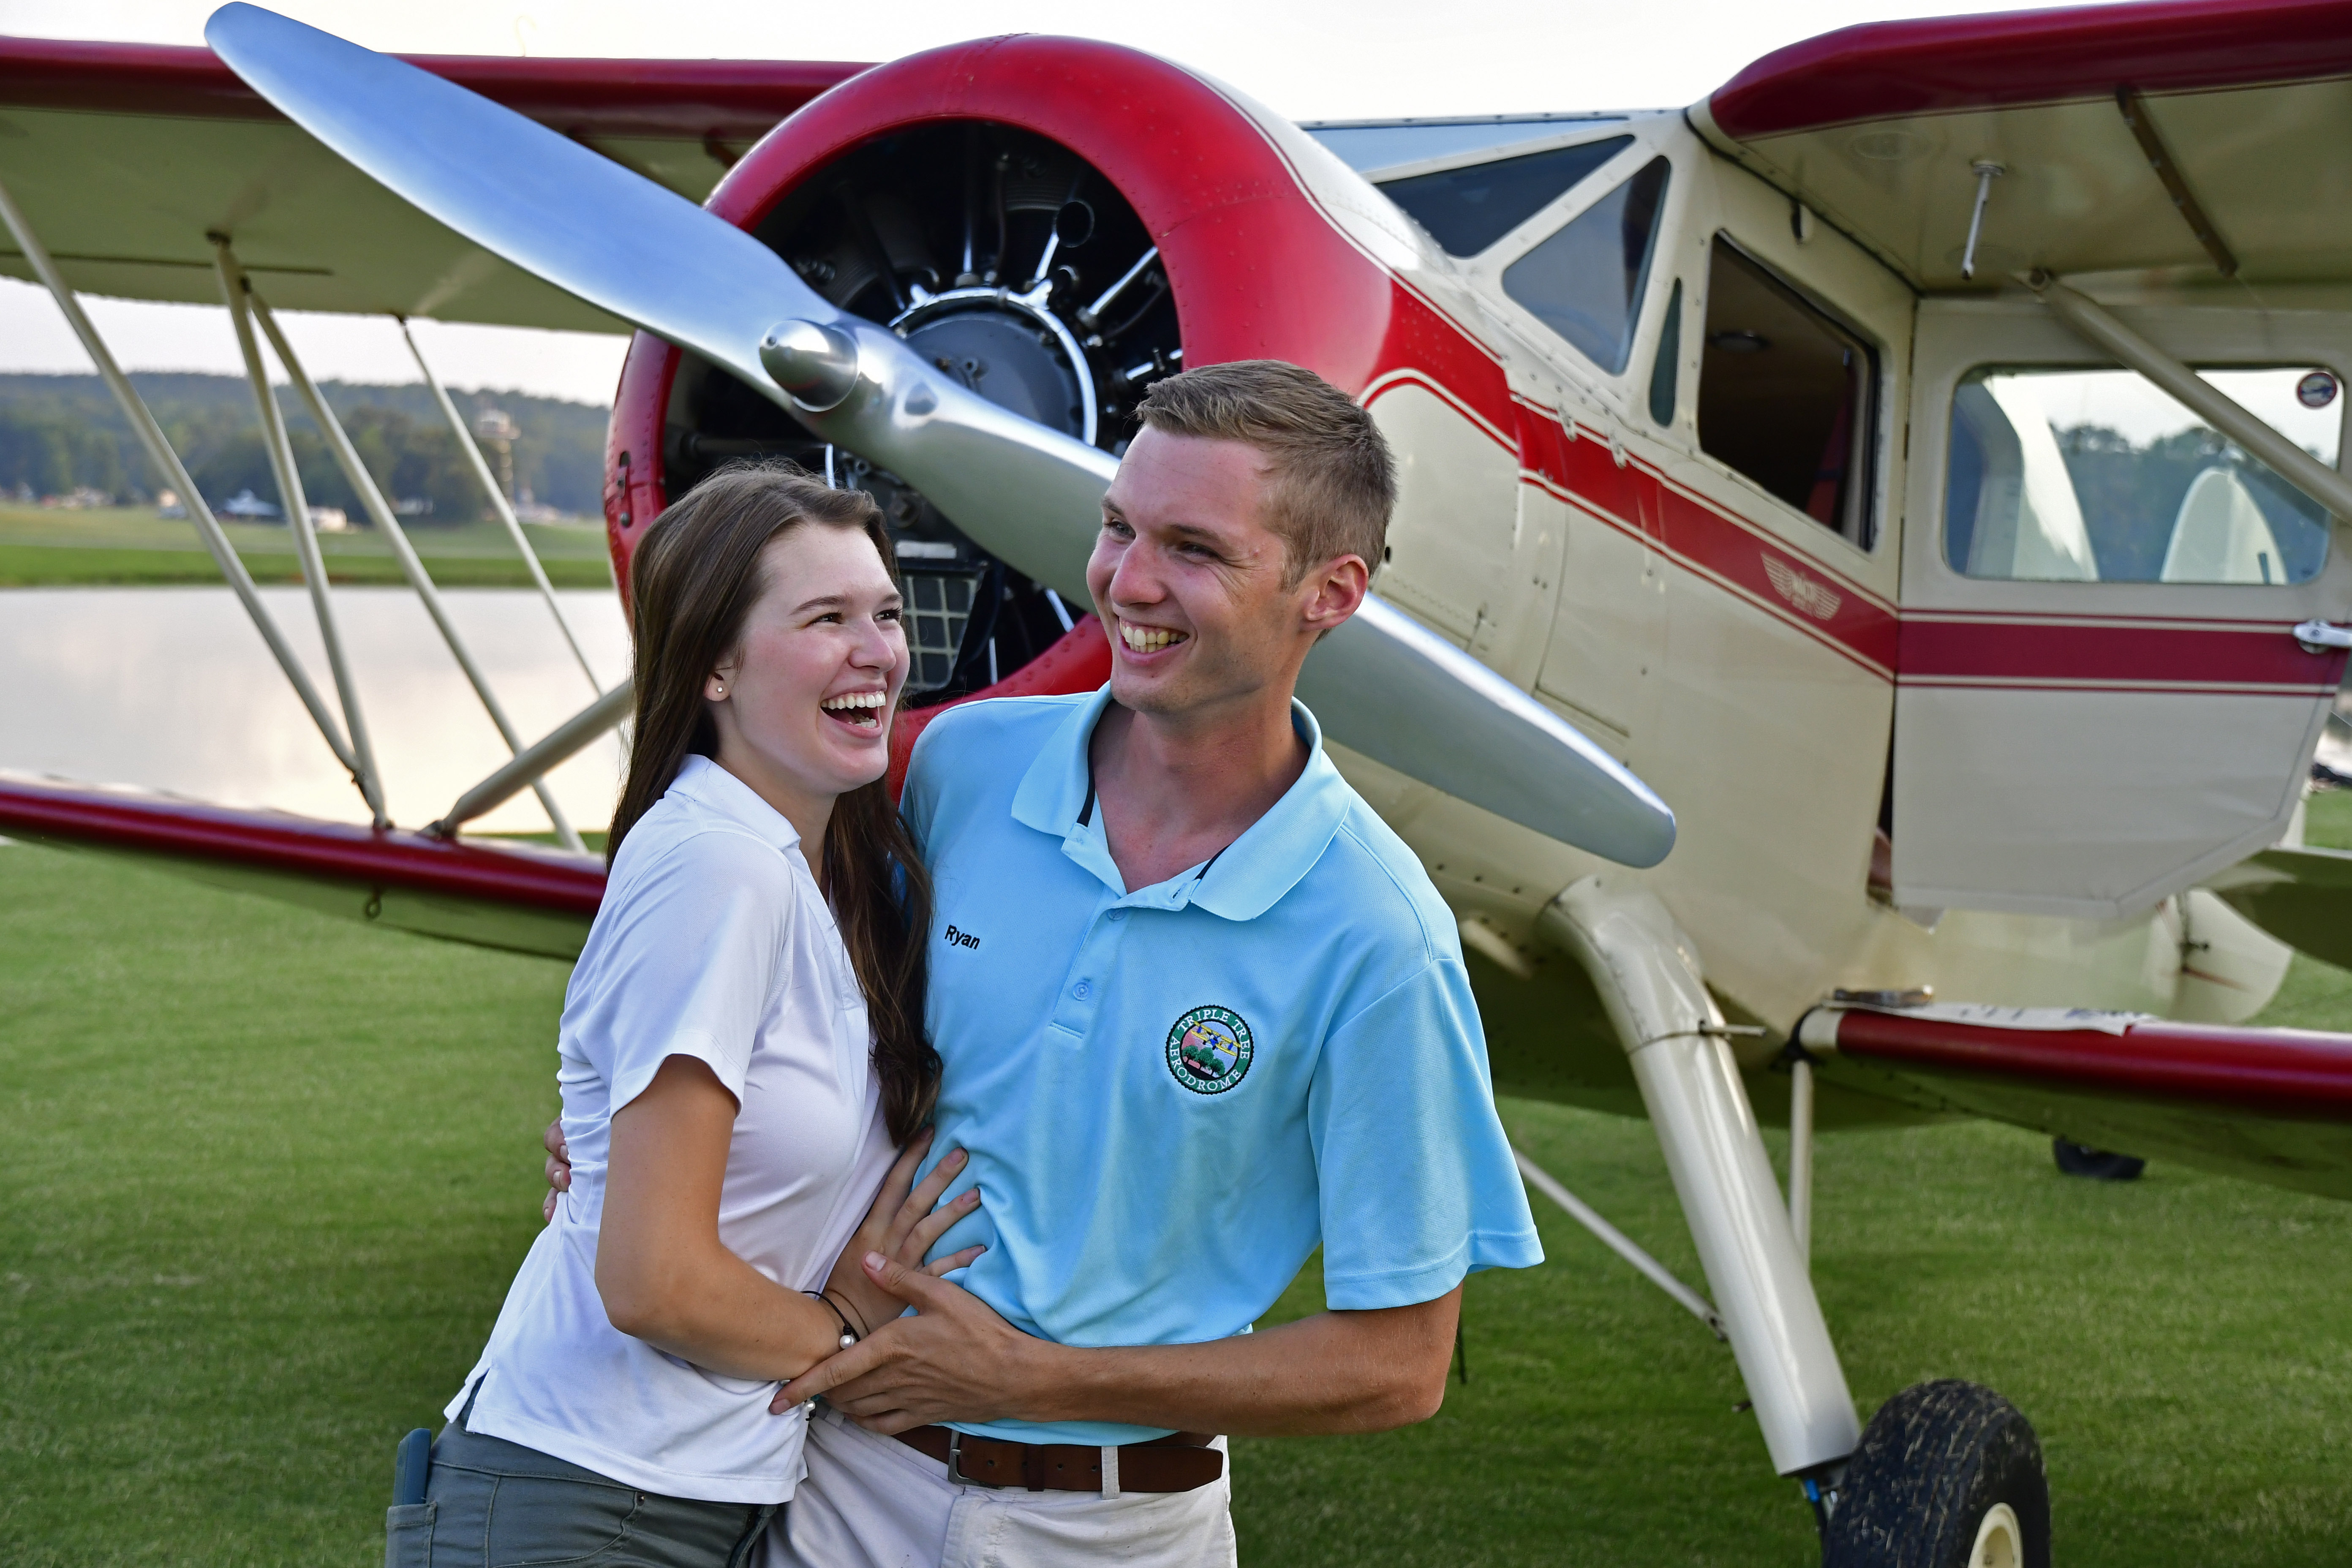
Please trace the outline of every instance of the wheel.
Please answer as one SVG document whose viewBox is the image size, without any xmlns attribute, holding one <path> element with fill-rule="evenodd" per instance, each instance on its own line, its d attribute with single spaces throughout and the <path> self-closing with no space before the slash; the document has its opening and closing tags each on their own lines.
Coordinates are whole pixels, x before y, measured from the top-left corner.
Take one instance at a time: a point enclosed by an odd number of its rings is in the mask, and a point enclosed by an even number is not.
<svg viewBox="0 0 2352 1568">
<path fill-rule="evenodd" d="M 2065 1174 L 2103 1181 L 2128 1181 L 2139 1178 L 2147 1162 L 2139 1157 L 2097 1150 L 2057 1137 L 2053 1142 L 2053 1157 L 2060 1171 Z"/>
<path fill-rule="evenodd" d="M 1823 1533 L 1823 1568 L 2050 1568 L 2048 1485 L 2037 1437 L 2022 1414 L 1990 1388 L 1955 1379 L 1917 1384 L 1887 1401 L 1869 1422 L 1849 1466 Z"/>
</svg>

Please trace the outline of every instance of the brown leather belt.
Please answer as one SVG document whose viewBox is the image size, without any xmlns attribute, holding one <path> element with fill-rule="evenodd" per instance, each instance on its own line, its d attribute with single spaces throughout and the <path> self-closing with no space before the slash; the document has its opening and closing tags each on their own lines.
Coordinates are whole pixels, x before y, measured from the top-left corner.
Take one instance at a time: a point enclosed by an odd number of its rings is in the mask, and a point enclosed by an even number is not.
<svg viewBox="0 0 2352 1568">
<path fill-rule="evenodd" d="M 1189 1491 L 1213 1483 L 1223 1475 L 1224 1456 L 1210 1446 L 1214 1435 L 1182 1433 L 1117 1447 L 1116 1489 L 1105 1487 L 1102 1447 L 1060 1444 L 1033 1445 L 961 1434 L 941 1426 L 925 1426 L 895 1435 L 899 1442 L 949 1467 L 950 1480 L 980 1487 L 1088 1492 L 1172 1493 Z"/>
</svg>

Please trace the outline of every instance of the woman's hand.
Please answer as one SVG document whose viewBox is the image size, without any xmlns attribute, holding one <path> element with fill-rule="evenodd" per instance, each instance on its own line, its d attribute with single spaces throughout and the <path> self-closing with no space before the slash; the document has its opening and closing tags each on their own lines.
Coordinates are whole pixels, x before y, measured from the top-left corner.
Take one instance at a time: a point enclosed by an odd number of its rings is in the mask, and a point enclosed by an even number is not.
<svg viewBox="0 0 2352 1568">
<path fill-rule="evenodd" d="M 568 1144 L 562 1131 L 562 1119 L 558 1118 L 551 1121 L 543 1136 L 543 1145 L 548 1152 L 545 1170 L 549 1189 L 543 1202 L 543 1220 L 551 1223 L 560 1194 L 570 1189 L 572 1171 L 568 1159 Z"/>
<path fill-rule="evenodd" d="M 870 1252 L 935 1277 L 968 1265 L 986 1249 L 980 1246 L 969 1247 L 926 1265 L 923 1258 L 940 1236 L 980 1206 L 981 1194 L 975 1186 L 941 1205 L 939 1196 L 964 1168 L 968 1158 L 962 1150 L 950 1151 L 919 1185 L 913 1176 L 932 1143 L 933 1131 L 927 1128 L 903 1151 L 886 1177 L 864 1223 L 843 1248 L 825 1287 L 825 1293 L 846 1304 L 862 1337 L 904 1311 L 906 1303 L 879 1287 L 868 1275 L 863 1261 Z"/>
</svg>

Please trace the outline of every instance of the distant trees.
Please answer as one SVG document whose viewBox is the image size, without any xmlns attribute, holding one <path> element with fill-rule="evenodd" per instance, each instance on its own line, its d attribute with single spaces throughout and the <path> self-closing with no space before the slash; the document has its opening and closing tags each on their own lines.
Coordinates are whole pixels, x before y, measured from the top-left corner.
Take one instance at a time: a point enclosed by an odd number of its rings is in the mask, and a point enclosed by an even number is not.
<svg viewBox="0 0 2352 1568">
<path fill-rule="evenodd" d="M 146 500 L 161 484 L 97 375 L 0 375 L 0 492 L 57 495 L 87 486 L 125 500 Z M 408 521 L 423 523 L 467 522 L 488 514 L 476 478 L 426 389 L 420 385 L 371 385 L 330 382 L 321 389 L 379 487 L 394 501 L 421 502 Z M 216 503 L 244 488 L 275 500 L 275 485 L 246 382 L 237 376 L 167 374 L 136 374 L 131 378 L 205 498 Z M 562 511 L 591 516 L 601 509 L 602 452 L 607 410 L 512 392 L 452 392 L 467 418 L 490 406 L 506 410 L 518 428 L 512 452 L 515 489 Z M 303 487 L 313 505 L 340 507 L 363 525 L 364 511 L 291 389 L 278 392 Z"/>
</svg>

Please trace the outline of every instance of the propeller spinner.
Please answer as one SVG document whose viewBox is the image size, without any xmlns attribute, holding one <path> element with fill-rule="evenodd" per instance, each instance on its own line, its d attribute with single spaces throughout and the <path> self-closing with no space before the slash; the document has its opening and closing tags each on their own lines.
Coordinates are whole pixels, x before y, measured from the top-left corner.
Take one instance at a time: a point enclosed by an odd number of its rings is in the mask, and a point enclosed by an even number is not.
<svg viewBox="0 0 2352 1568">
<path fill-rule="evenodd" d="M 1084 601 L 1084 572 L 1116 459 L 1096 447 L 1006 410 L 938 372 L 888 328 L 835 307 L 755 237 L 553 131 L 429 73 L 255 5 L 236 3 L 215 12 L 205 33 L 215 53 L 264 98 L 346 160 L 433 217 L 517 267 L 722 368 L 826 440 L 905 478 L 984 549 L 1041 582 Z M 1674 816 L 1651 790 L 1580 732 L 1483 665 L 1375 597 L 1310 655 L 1299 688 L 1333 741 L 1512 821 L 1628 866 L 1661 861 L 1674 844 Z"/>
</svg>

